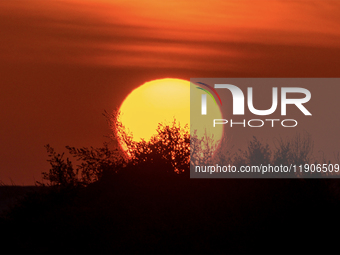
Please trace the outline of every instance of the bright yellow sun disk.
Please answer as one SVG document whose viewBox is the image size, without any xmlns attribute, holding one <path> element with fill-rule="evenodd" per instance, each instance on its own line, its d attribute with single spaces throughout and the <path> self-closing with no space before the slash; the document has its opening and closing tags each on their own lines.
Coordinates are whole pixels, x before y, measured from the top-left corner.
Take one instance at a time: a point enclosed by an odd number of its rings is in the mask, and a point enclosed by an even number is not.
<svg viewBox="0 0 340 255">
<path fill-rule="evenodd" d="M 175 118 L 177 123 L 180 123 L 182 127 L 190 122 L 190 93 L 189 82 L 181 79 L 164 79 L 154 80 L 146 83 L 132 91 L 124 101 L 120 108 L 121 115 L 120 118 L 122 124 L 132 132 L 134 141 L 141 141 L 141 139 L 148 141 L 155 134 L 159 123 L 166 123 L 170 124 Z"/>
<path fill-rule="evenodd" d="M 152 136 L 157 134 L 156 129 L 160 123 L 171 124 L 175 118 L 177 123 L 184 127 L 187 123 L 190 128 L 190 85 L 192 87 L 193 98 L 191 105 L 194 108 L 191 117 L 193 121 L 194 127 L 197 131 L 198 137 L 203 137 L 206 130 L 209 136 L 213 134 L 215 141 L 220 140 L 222 136 L 222 124 L 215 128 L 213 126 L 213 118 L 220 119 L 222 118 L 220 110 L 210 97 L 208 97 L 209 116 L 202 116 L 200 112 L 200 101 L 202 90 L 196 89 L 196 85 L 191 85 L 189 81 L 178 79 L 166 78 L 147 82 L 134 90 L 129 94 L 120 107 L 120 122 L 133 134 L 133 140 L 138 142 L 142 139 L 149 141 Z"/>
</svg>

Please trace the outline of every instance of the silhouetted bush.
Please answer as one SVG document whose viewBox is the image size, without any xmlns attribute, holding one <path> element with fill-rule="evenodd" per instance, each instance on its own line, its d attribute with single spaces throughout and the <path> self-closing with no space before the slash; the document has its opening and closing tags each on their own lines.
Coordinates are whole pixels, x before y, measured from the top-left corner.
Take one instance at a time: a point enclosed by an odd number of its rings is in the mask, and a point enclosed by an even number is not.
<svg viewBox="0 0 340 255">
<path fill-rule="evenodd" d="M 287 165 L 294 164 L 298 165 L 307 163 L 311 163 L 312 158 L 313 144 L 311 137 L 307 132 L 302 135 L 298 134 L 294 137 L 290 139 L 284 140 L 281 137 L 278 141 L 274 155 L 274 159 L 273 160 L 276 165 L 282 164 Z"/>
<path fill-rule="evenodd" d="M 64 159 L 64 153 L 60 154 L 56 152 L 48 143 L 45 147 L 47 150 L 49 159 L 48 160 L 51 166 L 50 172 L 42 172 L 43 179 L 48 181 L 49 185 L 56 186 L 66 187 L 73 186 L 77 186 L 79 183 L 78 176 L 78 170 L 75 171 L 69 158 Z M 45 185 L 42 182 L 36 182 L 41 185 Z"/>
<path fill-rule="evenodd" d="M 111 133 L 109 136 L 111 139 L 111 143 L 104 143 L 102 148 L 87 147 L 79 148 L 65 146 L 70 155 L 80 162 L 75 168 L 69 158 L 64 159 L 64 153 L 60 154 L 56 152 L 49 144 L 45 146 L 47 150 L 51 167 L 50 172 L 43 172 L 43 179 L 48 181 L 48 185 L 55 186 L 67 187 L 80 185 L 85 186 L 98 180 L 104 176 L 107 172 L 116 173 L 119 171 L 126 171 L 130 169 L 143 169 L 144 173 L 154 171 L 157 173 L 165 172 L 171 174 L 178 174 L 189 173 L 190 150 L 190 134 L 187 126 L 181 127 L 175 120 L 170 125 L 160 124 L 157 129 L 157 134 L 152 137 L 150 141 L 142 141 L 138 142 L 134 141 L 132 136 L 119 121 L 117 113 L 109 114 L 105 111 L 105 115 L 111 128 Z M 110 144 L 114 144 L 113 148 L 109 148 Z M 42 182 L 36 182 L 40 185 L 44 185 Z"/>
<path fill-rule="evenodd" d="M 249 166 L 253 165 L 257 166 L 262 164 L 265 165 L 271 163 L 271 158 L 272 152 L 270 149 L 268 144 L 263 145 L 256 137 L 253 137 L 253 140 L 249 141 L 247 150 L 244 151 L 240 150 L 238 154 L 234 157 L 234 161 L 233 164 L 237 166 L 245 165 L 249 165 Z"/>
<path fill-rule="evenodd" d="M 199 138 L 194 134 L 190 146 L 190 136 L 187 127 L 180 127 L 176 121 L 170 124 L 160 124 L 156 135 L 150 141 L 134 142 L 131 135 L 125 131 L 117 137 L 117 128 L 124 128 L 111 115 L 107 115 L 112 129 L 111 144 L 107 143 L 101 148 L 82 148 L 66 147 L 69 153 L 80 162 L 75 168 L 71 161 L 47 146 L 51 168 L 49 173 L 43 173 L 49 184 L 34 192 L 28 194 L 4 217 L 0 219 L 0 227 L 6 235 L 2 241 L 2 251 L 11 251 L 15 253 L 189 253 L 237 253 L 298 252 L 321 252 L 326 253 L 337 247 L 337 235 L 331 234 L 331 230 L 340 228 L 340 209 L 339 182 L 335 180 L 313 179 L 189 179 L 189 161 L 205 163 L 218 158 L 232 164 L 277 164 L 304 163 L 313 161 L 311 137 L 305 136 L 285 141 L 281 139 L 274 149 L 254 136 L 245 150 L 239 150 L 236 154 L 230 153 L 213 152 L 214 144 L 210 138 Z M 125 152 L 118 143 L 117 138 L 125 141 Z"/>
</svg>

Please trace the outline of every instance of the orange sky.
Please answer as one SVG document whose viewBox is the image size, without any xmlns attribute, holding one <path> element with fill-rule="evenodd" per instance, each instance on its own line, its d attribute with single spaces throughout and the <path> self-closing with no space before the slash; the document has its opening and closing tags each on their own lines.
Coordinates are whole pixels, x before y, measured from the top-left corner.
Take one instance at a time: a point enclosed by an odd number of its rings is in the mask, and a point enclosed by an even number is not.
<svg viewBox="0 0 340 255">
<path fill-rule="evenodd" d="M 149 80 L 168 77 L 187 79 L 194 77 L 339 77 L 340 47 L 340 1 L 281 1 L 277 0 L 193 1 L 168 1 L 50 0 L 0 1 L 0 117 L 2 121 L 0 132 L 0 180 L 8 182 L 11 177 L 17 184 L 32 183 L 34 178 L 39 180 L 41 171 L 47 170 L 46 153 L 43 145 L 49 143 L 61 152 L 64 145 L 79 146 L 100 146 L 107 131 L 105 120 L 101 115 L 104 109 L 110 110 L 120 105 L 125 96 L 136 87 Z"/>
</svg>

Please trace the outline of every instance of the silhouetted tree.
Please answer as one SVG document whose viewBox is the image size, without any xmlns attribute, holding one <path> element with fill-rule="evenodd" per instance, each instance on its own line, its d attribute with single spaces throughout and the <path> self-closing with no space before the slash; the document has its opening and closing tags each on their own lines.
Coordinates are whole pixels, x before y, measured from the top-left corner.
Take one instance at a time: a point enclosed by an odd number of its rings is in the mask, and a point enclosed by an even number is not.
<svg viewBox="0 0 340 255">
<path fill-rule="evenodd" d="M 258 140 L 255 136 L 253 136 L 253 140 L 249 141 L 247 149 L 247 150 L 243 151 L 241 150 L 240 149 L 238 154 L 237 152 L 234 158 L 234 165 L 238 166 L 243 165 L 247 165 L 251 166 L 252 165 L 257 166 L 262 164 L 265 165 L 271 163 L 271 155 L 272 153 L 268 144 L 264 144 Z"/>
<path fill-rule="evenodd" d="M 188 126 L 182 127 L 175 120 L 169 125 L 160 123 L 157 129 L 157 133 L 147 142 L 143 140 L 139 142 L 134 141 L 132 136 L 120 121 L 118 112 L 109 113 L 105 112 L 104 115 L 107 119 L 111 130 L 109 137 L 111 141 L 110 143 L 105 142 L 102 148 L 86 147 L 78 148 L 65 146 L 71 156 L 81 163 L 74 168 L 69 158 L 64 159 L 64 153 L 60 154 L 56 153 L 50 145 L 45 146 L 49 154 L 49 161 L 52 167 L 49 172 L 43 172 L 43 179 L 49 182 L 49 185 L 66 187 L 80 185 L 85 186 L 98 180 L 107 172 L 116 173 L 120 170 L 123 171 L 132 167 L 140 169 L 144 171 L 153 171 L 159 174 L 163 172 L 180 174 L 183 173 L 189 173 L 190 149 L 190 136 Z M 37 182 L 41 185 L 43 183 Z"/>
<path fill-rule="evenodd" d="M 108 136 L 111 142 L 105 144 L 100 148 L 88 147 L 78 148 L 66 146 L 67 151 L 81 164 L 74 167 L 69 159 L 63 160 L 64 153 L 59 155 L 48 144 L 46 147 L 50 157 L 49 161 L 52 167 L 48 173 L 43 173 L 43 179 L 49 181 L 50 185 L 63 186 L 74 186 L 81 185 L 85 186 L 99 180 L 106 173 L 113 174 L 122 171 L 138 171 L 142 174 L 153 172 L 157 174 L 189 174 L 190 164 L 199 165 L 207 165 L 216 160 L 237 166 L 246 165 L 251 166 L 268 165 L 266 164 L 290 166 L 290 164 L 299 165 L 311 162 L 313 144 L 309 135 L 296 135 L 293 139 L 287 140 L 280 139 L 275 149 L 271 149 L 268 144 L 260 141 L 255 137 L 249 142 L 246 150 L 240 150 L 233 155 L 228 152 L 216 151 L 217 144 L 211 136 L 198 137 L 195 131 L 190 135 L 188 126 L 181 127 L 175 120 L 169 124 L 160 123 L 154 136 L 148 141 L 134 141 L 133 135 L 121 122 L 119 118 L 120 113 L 116 111 L 111 113 L 104 112 L 111 131 Z"/>
<path fill-rule="evenodd" d="M 140 140 L 142 141 L 134 141 L 133 136 L 122 124 L 119 119 L 119 113 L 115 113 L 111 115 L 106 115 L 109 119 L 111 121 L 110 126 L 112 129 L 111 139 L 119 141 L 126 154 L 126 161 L 129 165 L 138 166 L 141 168 L 148 168 L 159 172 L 164 171 L 170 173 L 175 173 L 180 174 L 189 172 L 190 152 L 190 135 L 188 126 L 181 127 L 180 123 L 177 123 L 176 119 L 170 124 L 159 123 L 155 135 L 151 137 L 150 141 Z"/>
<path fill-rule="evenodd" d="M 48 160 L 51 166 L 50 172 L 42 172 L 43 180 L 47 181 L 49 186 L 72 187 L 82 185 L 80 186 L 85 186 L 98 180 L 103 175 L 105 171 L 115 171 L 116 167 L 124 162 L 119 151 L 109 148 L 108 144 L 104 143 L 103 147 L 99 148 L 90 147 L 90 148 L 82 147 L 84 148 L 78 148 L 67 146 L 65 147 L 68 151 L 76 160 L 82 162 L 74 168 L 74 166 L 69 158 L 64 159 L 64 153 L 60 154 L 56 152 L 49 144 L 45 146 L 47 150 L 49 159 Z M 44 185 L 44 182 L 37 182 L 38 185 Z"/>
<path fill-rule="evenodd" d="M 198 137 L 197 132 L 197 130 L 193 130 L 192 132 L 191 130 L 190 145 L 190 158 L 191 164 L 198 165 L 211 165 L 217 151 L 218 141 L 214 140 L 214 136 L 213 135 L 209 136 L 206 131 L 202 137 Z M 220 152 L 218 156 L 221 156 Z"/>
<path fill-rule="evenodd" d="M 281 137 L 278 141 L 274 155 L 273 164 L 282 164 L 287 165 L 294 164 L 298 165 L 300 164 L 311 163 L 312 158 L 313 146 L 313 142 L 310 135 L 307 133 L 302 134 L 296 134 L 293 138 L 285 140 L 284 141 Z"/>
<path fill-rule="evenodd" d="M 108 143 L 104 143 L 103 147 L 99 148 L 89 147 L 91 148 L 81 147 L 83 148 L 78 148 L 66 146 L 69 152 L 76 160 L 81 162 L 80 165 L 77 165 L 76 171 L 80 173 L 80 184 L 86 185 L 94 182 L 101 178 L 104 173 L 108 171 L 115 171 L 125 162 L 120 152 L 117 148 L 111 150 Z"/>
<path fill-rule="evenodd" d="M 77 186 L 79 183 L 78 175 L 78 171 L 73 169 L 72 163 L 67 157 L 66 161 L 63 157 L 64 157 L 64 153 L 60 154 L 56 152 L 48 143 L 45 147 L 47 150 L 49 159 L 48 160 L 51 166 L 50 172 L 42 172 L 43 179 L 48 181 L 49 185 L 56 186 L 64 187 Z M 43 185 L 41 182 L 37 182 L 38 184 Z"/>
</svg>

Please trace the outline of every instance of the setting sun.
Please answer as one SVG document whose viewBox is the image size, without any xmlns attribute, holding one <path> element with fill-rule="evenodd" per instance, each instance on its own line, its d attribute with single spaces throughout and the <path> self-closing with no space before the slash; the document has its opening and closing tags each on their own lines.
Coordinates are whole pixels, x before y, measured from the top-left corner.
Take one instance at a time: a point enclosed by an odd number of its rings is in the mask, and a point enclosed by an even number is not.
<svg viewBox="0 0 340 255">
<path fill-rule="evenodd" d="M 150 81 L 145 83 L 131 92 L 126 98 L 120 107 L 120 122 L 132 133 L 134 141 L 141 141 L 141 139 L 148 141 L 155 133 L 159 123 L 170 124 L 174 119 L 183 127 L 187 124 L 190 128 L 190 82 L 185 80 L 179 79 L 168 78 Z M 195 128 L 197 128 L 197 136 L 201 138 L 206 130 L 208 135 L 214 135 L 214 140 L 216 141 L 222 138 L 222 128 L 212 128 L 212 123 L 206 121 L 206 116 L 201 117 L 200 114 L 196 114 L 194 110 L 191 116 L 195 118 Z M 221 116 L 220 110 L 218 106 L 211 103 L 211 109 L 216 112 Z M 200 110 L 200 101 L 191 101 L 191 105 Z M 192 90 L 192 92 L 201 94 L 202 90 Z M 208 99 L 208 102 L 213 99 Z"/>
<path fill-rule="evenodd" d="M 150 81 L 145 83 L 131 92 L 123 102 L 120 108 L 120 119 L 123 125 L 131 132 L 135 141 L 140 141 L 141 139 L 148 140 L 155 134 L 159 123 L 170 124 L 174 119 L 182 126 L 189 124 L 190 114 L 190 90 L 188 81 L 177 79 L 168 79 L 170 78 Z"/>
</svg>

